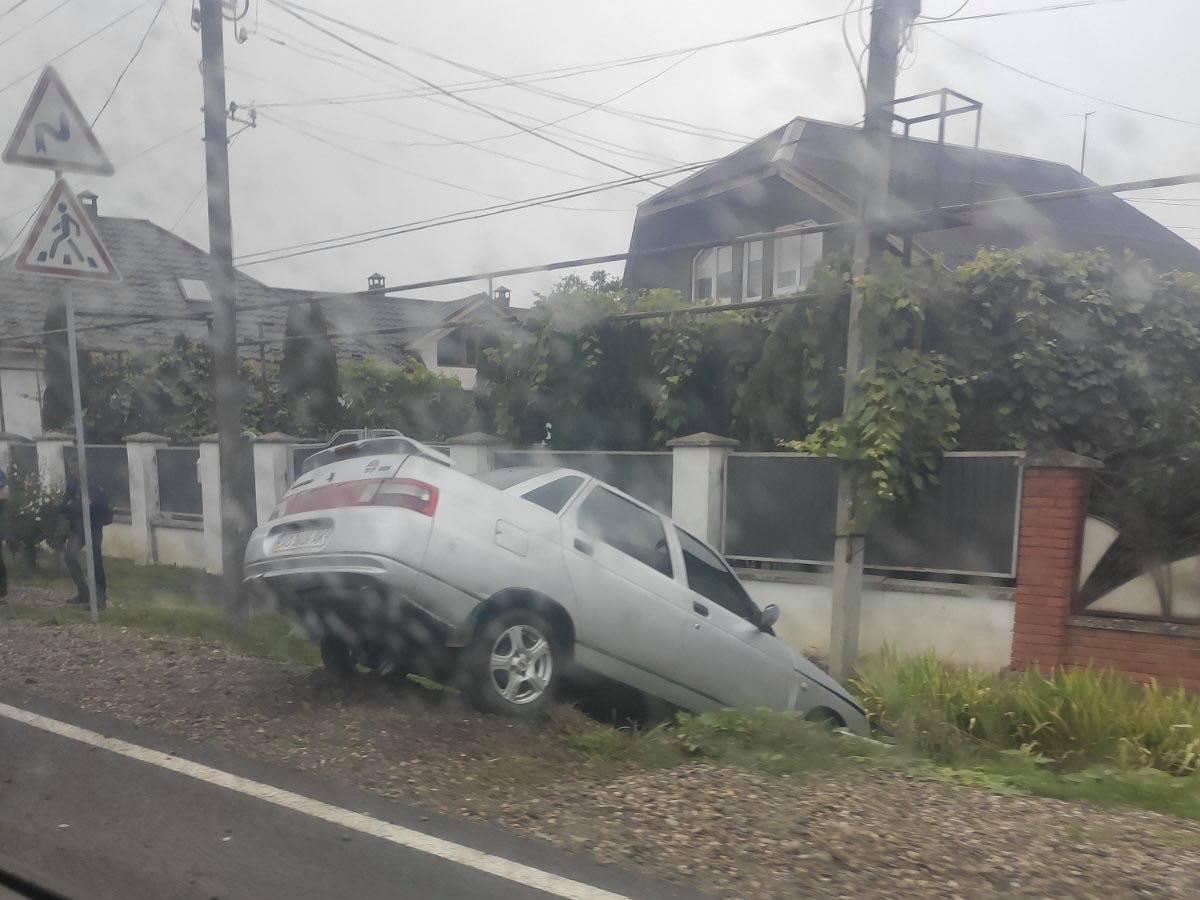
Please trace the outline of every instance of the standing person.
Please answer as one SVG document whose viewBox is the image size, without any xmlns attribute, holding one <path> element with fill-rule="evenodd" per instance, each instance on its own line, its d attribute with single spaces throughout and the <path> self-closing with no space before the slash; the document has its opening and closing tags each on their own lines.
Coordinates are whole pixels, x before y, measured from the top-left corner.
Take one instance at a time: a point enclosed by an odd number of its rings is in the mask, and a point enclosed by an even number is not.
<svg viewBox="0 0 1200 900">
<path fill-rule="evenodd" d="M 76 465 L 72 463 L 67 479 L 61 507 L 67 519 L 67 537 L 63 551 L 64 560 L 76 588 L 76 594 L 67 603 L 89 604 L 90 596 L 86 576 L 80 558 L 85 542 L 80 484 Z M 113 521 L 113 512 L 106 493 L 93 480 L 89 479 L 89 494 L 92 537 L 94 542 L 95 578 L 98 608 L 103 609 L 107 600 L 106 579 L 102 557 L 102 528 Z"/>
<path fill-rule="evenodd" d="M 5 520 L 5 508 L 9 495 L 9 490 L 6 473 L 0 467 L 0 601 L 7 596 L 7 573 L 3 553 L 3 549 L 7 536 Z"/>
</svg>

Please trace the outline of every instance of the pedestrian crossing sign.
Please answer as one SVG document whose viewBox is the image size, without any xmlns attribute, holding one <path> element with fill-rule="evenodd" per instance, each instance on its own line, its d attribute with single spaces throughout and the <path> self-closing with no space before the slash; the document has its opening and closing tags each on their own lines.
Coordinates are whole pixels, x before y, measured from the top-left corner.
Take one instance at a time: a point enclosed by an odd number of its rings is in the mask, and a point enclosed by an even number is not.
<svg viewBox="0 0 1200 900">
<path fill-rule="evenodd" d="M 64 179 L 58 178 L 39 211 L 30 232 L 16 258 L 15 267 L 18 271 L 62 277 L 114 281 L 120 280 L 120 276 L 100 238 L 96 224 L 84 210 Z"/>
</svg>

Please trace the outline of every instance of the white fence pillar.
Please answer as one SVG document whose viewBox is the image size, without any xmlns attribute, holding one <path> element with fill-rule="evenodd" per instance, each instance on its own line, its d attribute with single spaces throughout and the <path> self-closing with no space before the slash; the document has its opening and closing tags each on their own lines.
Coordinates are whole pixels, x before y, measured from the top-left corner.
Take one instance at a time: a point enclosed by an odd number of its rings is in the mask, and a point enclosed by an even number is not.
<svg viewBox="0 0 1200 900">
<path fill-rule="evenodd" d="M 19 440 L 18 436 L 4 432 L 0 432 L 0 472 L 8 472 L 10 466 L 11 458 L 9 447 L 11 442 L 15 442 Z"/>
<path fill-rule="evenodd" d="M 47 432 L 37 436 L 37 455 L 39 476 L 43 487 L 61 489 L 65 487 L 66 479 L 66 471 L 64 455 L 64 448 L 73 442 L 73 437 L 60 432 Z"/>
<path fill-rule="evenodd" d="M 667 441 L 673 453 L 672 498 L 672 516 L 682 527 L 713 546 L 720 548 L 724 512 L 723 507 L 723 478 L 726 457 L 739 445 L 737 440 L 703 432 Z"/>
<path fill-rule="evenodd" d="M 449 454 L 456 469 L 470 475 L 491 471 L 494 467 L 494 456 L 495 448 L 504 443 L 500 438 L 480 432 L 472 432 L 448 440 Z"/>
<path fill-rule="evenodd" d="M 159 484 L 156 451 L 169 445 L 166 437 L 150 433 L 138 433 L 124 438 L 126 448 L 128 469 L 132 543 L 135 563 L 144 565 L 156 562 L 157 556 L 153 528 L 153 519 L 159 508 Z"/>
<path fill-rule="evenodd" d="M 256 522 L 260 525 L 268 520 L 272 511 L 286 492 L 291 481 L 291 446 L 300 442 L 297 438 L 277 432 L 255 437 L 253 447 Z"/>
<path fill-rule="evenodd" d="M 199 480 L 201 487 L 205 569 L 212 574 L 221 574 L 223 569 L 220 466 L 217 436 L 213 434 L 202 438 L 199 445 Z"/>
</svg>

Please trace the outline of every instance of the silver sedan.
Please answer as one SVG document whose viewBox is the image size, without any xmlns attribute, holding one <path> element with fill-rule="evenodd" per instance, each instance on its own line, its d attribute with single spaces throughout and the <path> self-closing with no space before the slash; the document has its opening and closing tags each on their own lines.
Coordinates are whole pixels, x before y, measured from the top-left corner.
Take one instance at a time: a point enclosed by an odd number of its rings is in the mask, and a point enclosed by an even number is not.
<svg viewBox="0 0 1200 900">
<path fill-rule="evenodd" d="M 754 707 L 793 710 L 867 734 L 867 717 L 845 688 L 773 635 L 777 607 L 757 608 L 720 554 L 667 517 L 586 473 L 560 468 L 507 468 L 472 477 L 454 469 L 443 455 L 401 436 L 348 443 L 317 454 L 266 523 L 252 532 L 246 552 L 246 588 L 299 618 L 320 646 L 326 666 L 344 673 L 359 665 L 459 675 L 480 707 L 526 717 L 542 710 L 569 669 L 583 669 L 684 708 Z"/>
</svg>

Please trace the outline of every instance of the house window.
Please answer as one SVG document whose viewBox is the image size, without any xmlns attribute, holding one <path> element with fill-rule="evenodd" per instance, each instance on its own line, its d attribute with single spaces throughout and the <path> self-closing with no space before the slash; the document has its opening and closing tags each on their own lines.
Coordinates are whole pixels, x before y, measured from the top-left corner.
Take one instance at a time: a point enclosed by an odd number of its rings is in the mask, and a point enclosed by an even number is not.
<svg viewBox="0 0 1200 900">
<path fill-rule="evenodd" d="M 213 299 L 207 284 L 203 279 L 181 278 L 177 279 L 182 294 L 185 300 L 193 302 L 202 302 L 211 303 Z"/>
<path fill-rule="evenodd" d="M 742 301 L 760 300 L 763 295 L 763 280 L 764 246 L 763 241 L 755 241 L 743 244 L 743 280 Z"/>
<path fill-rule="evenodd" d="M 451 367 L 477 367 L 479 360 L 479 338 L 476 330 L 468 326 L 464 326 L 453 331 L 438 341 L 437 346 L 437 365 Z"/>
<path fill-rule="evenodd" d="M 693 301 L 698 302 L 715 300 L 719 302 L 730 302 L 733 298 L 733 246 L 726 246 L 701 250 L 693 259 Z"/>
<path fill-rule="evenodd" d="M 784 295 L 804 290 L 821 264 L 822 250 L 822 233 L 801 235 L 792 235 L 775 239 L 774 250 L 774 263 L 773 290 L 776 295 Z M 800 223 L 800 225 L 817 224 L 813 222 Z"/>
</svg>

